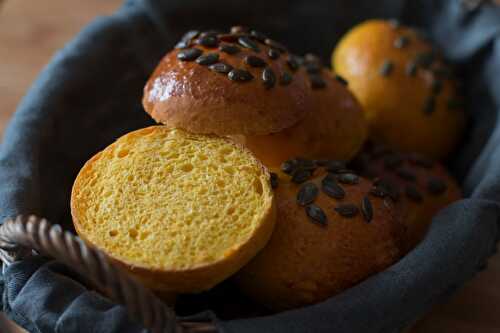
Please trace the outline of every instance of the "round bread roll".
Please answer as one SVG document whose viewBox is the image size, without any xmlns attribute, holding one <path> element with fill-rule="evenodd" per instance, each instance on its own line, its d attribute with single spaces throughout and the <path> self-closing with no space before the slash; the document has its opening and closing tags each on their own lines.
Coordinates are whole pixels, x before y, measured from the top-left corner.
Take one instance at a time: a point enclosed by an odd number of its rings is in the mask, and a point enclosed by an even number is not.
<svg viewBox="0 0 500 333">
<path fill-rule="evenodd" d="M 424 237 L 432 221 L 433 216 L 440 210 L 451 203 L 461 198 L 461 190 L 456 182 L 442 165 L 416 153 L 410 154 L 397 153 L 382 146 L 367 145 L 363 151 L 353 162 L 353 168 L 361 174 L 374 180 L 378 190 L 391 196 L 393 200 L 400 201 L 405 213 L 404 222 L 407 228 L 408 251 L 416 246 Z"/>
<path fill-rule="evenodd" d="M 71 210 L 76 231 L 87 242 L 105 252 L 153 290 L 176 293 L 189 293 L 207 290 L 234 273 L 249 261 L 267 242 L 272 232 L 275 220 L 275 211 L 269 173 L 248 151 L 225 139 L 212 136 L 190 134 L 181 130 L 170 130 L 163 126 L 155 126 L 128 133 L 96 155 L 85 164 L 75 181 L 71 198 Z"/>
<path fill-rule="evenodd" d="M 211 133 L 219 135 L 246 134 L 254 135 L 267 134 L 280 131 L 293 125 L 306 116 L 310 109 L 310 97 L 304 72 L 298 70 L 300 65 L 297 57 L 289 53 L 284 46 L 253 30 L 233 29 L 231 33 L 222 33 L 215 31 L 202 32 L 192 31 L 188 32 L 172 51 L 164 57 L 145 86 L 143 102 L 144 108 L 154 119 L 170 128 L 180 128 L 195 133 Z"/>
<path fill-rule="evenodd" d="M 266 135 L 253 136 L 249 135 L 232 136 L 234 139 L 249 148 L 266 166 L 273 167 L 279 166 L 281 162 L 300 156 L 305 158 L 346 160 L 350 160 L 361 148 L 368 134 L 368 125 L 360 106 L 356 99 L 346 87 L 347 82 L 338 76 L 333 76 L 328 70 L 324 69 L 320 62 L 316 57 L 310 55 L 305 57 L 304 66 L 299 71 L 305 71 L 308 78 L 307 83 L 313 100 L 311 111 L 305 118 L 295 125 L 282 131 Z"/>
<path fill-rule="evenodd" d="M 453 150 L 461 136 L 465 120 L 461 99 L 457 95 L 456 82 L 450 69 L 430 43 L 424 39 L 417 31 L 400 25 L 395 21 L 370 20 L 355 27 L 344 36 L 338 44 L 332 57 L 332 65 L 337 72 L 349 81 L 349 86 L 360 102 L 366 114 L 370 127 L 370 133 L 374 141 L 383 143 L 397 151 L 408 152 L 417 152 L 436 159 L 444 158 Z"/>
<path fill-rule="evenodd" d="M 313 177 L 299 180 L 294 176 L 292 181 L 281 178 L 275 191 L 278 212 L 275 230 L 267 246 L 247 265 L 234 277 L 244 292 L 262 304 L 274 310 L 283 310 L 320 302 L 358 283 L 371 275 L 383 270 L 401 258 L 405 232 L 398 209 L 389 197 L 382 198 L 371 193 L 373 186 L 372 182 L 351 173 L 333 161 L 331 169 L 341 173 L 327 173 L 322 170 L 312 171 L 311 163 L 303 160 L 287 164 L 283 170 L 295 176 L 305 169 Z"/>
</svg>

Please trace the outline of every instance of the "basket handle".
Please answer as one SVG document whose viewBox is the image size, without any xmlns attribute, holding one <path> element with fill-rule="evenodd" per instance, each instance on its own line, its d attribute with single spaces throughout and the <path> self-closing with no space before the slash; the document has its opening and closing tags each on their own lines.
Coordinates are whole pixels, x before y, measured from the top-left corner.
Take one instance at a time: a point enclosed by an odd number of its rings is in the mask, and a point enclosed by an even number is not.
<svg viewBox="0 0 500 333">
<path fill-rule="evenodd" d="M 217 330 L 214 324 L 209 322 L 190 322 L 178 320 L 174 311 L 162 302 L 156 296 L 110 260 L 106 254 L 96 248 L 88 246 L 78 237 L 67 231 L 63 231 L 60 225 L 51 225 L 47 220 L 33 216 L 25 217 L 19 216 L 15 219 L 8 219 L 0 227 L 0 258 L 7 266 L 16 260 L 21 259 L 34 250 L 56 259 L 77 271 L 106 293 L 112 300 L 125 306 L 129 315 L 154 333 L 215 333 Z"/>
</svg>

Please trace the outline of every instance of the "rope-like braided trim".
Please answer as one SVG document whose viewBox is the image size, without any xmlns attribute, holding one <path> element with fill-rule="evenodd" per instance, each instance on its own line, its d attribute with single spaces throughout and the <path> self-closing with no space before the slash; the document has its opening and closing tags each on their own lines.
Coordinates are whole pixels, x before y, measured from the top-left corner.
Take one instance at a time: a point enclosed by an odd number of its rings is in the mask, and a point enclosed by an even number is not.
<svg viewBox="0 0 500 333">
<path fill-rule="evenodd" d="M 20 216 L 13 220 L 6 220 L 0 228 L 0 248 L 9 253 L 3 252 L 1 258 L 5 262 L 10 263 L 22 254 L 26 254 L 26 249 L 33 249 L 62 262 L 80 273 L 91 281 L 108 295 L 113 300 L 125 306 L 130 316 L 140 322 L 154 333 L 209 333 L 216 332 L 216 328 L 212 323 L 194 322 L 179 322 L 176 317 L 175 312 L 162 302 L 148 290 L 113 263 L 108 258 L 103 252 L 87 245 L 78 237 L 62 229 L 59 225 L 51 225 L 47 220 L 32 216 L 27 218 Z"/>
</svg>

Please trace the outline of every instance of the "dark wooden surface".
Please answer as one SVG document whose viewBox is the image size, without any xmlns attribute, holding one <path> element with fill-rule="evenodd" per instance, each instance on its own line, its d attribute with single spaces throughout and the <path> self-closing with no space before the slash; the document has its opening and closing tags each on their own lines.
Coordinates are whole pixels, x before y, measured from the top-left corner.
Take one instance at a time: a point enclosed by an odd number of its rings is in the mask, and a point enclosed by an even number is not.
<svg viewBox="0 0 500 333">
<path fill-rule="evenodd" d="M 54 53 L 76 34 L 80 29 L 98 15 L 106 15 L 116 9 L 122 0 L 8 0 L 0 11 L 0 133 L 2 133 L 9 118 L 32 81 Z M 478 275 L 458 292 L 448 303 L 437 306 L 411 329 L 415 333 L 429 332 L 452 333 L 480 332 L 485 333 L 500 332 L 500 255 L 491 259 L 488 269 Z M 0 332 L 18 332 L 15 328 L 0 318 Z"/>
</svg>

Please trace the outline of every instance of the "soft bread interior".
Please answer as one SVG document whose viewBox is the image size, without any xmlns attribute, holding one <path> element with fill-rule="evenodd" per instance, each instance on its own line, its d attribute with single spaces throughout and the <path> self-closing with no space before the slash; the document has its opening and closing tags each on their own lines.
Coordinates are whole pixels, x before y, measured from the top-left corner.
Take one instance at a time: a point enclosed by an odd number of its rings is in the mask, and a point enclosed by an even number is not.
<svg viewBox="0 0 500 333">
<path fill-rule="evenodd" d="M 195 135 L 179 130 L 169 130 L 161 126 L 155 126 L 127 134 L 90 160 L 80 172 L 74 186 L 72 198 L 72 212 L 77 230 L 85 239 L 103 249 L 110 255 L 131 265 L 170 271 L 191 269 L 224 260 L 251 238 L 270 211 L 272 196 L 268 173 L 249 152 L 224 139 L 211 136 Z"/>
</svg>

